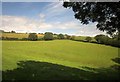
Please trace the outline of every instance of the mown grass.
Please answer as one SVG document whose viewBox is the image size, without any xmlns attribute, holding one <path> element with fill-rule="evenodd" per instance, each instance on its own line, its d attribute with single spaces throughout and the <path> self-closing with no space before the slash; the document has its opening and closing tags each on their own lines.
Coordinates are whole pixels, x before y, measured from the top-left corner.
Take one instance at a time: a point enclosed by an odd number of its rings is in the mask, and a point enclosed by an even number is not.
<svg viewBox="0 0 120 82">
<path fill-rule="evenodd" d="M 104 67 L 108 67 L 115 64 L 111 59 L 118 57 L 118 48 L 97 44 L 88 43 L 72 41 L 68 40 L 55 40 L 51 41 L 2 41 L 2 54 L 3 58 L 2 60 L 3 66 L 3 70 L 9 70 L 17 68 L 17 62 L 22 61 L 26 61 L 31 60 L 35 61 L 46 62 L 63 65 L 66 66 L 78 68 L 78 69 L 84 66 L 88 67 L 97 68 Z"/>
</svg>

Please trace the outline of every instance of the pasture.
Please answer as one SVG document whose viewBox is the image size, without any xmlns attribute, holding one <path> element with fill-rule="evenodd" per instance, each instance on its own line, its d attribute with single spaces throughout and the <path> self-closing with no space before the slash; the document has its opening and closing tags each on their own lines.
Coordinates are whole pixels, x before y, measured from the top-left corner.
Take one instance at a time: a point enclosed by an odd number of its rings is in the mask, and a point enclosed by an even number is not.
<svg viewBox="0 0 120 82">
<path fill-rule="evenodd" d="M 16 72 L 17 74 L 19 73 L 15 70 L 19 70 L 19 72 L 23 72 L 24 71 L 33 75 L 34 76 L 35 73 L 32 72 L 35 72 L 37 69 L 38 73 L 43 73 L 43 76 L 41 76 L 42 79 L 66 79 L 107 79 L 107 76 L 109 79 L 113 79 L 109 77 L 117 78 L 116 75 L 114 76 L 114 72 L 109 72 L 112 73 L 113 73 L 113 76 L 106 75 L 106 77 L 100 77 L 103 75 L 98 73 L 97 75 L 88 71 L 89 72 L 85 72 L 82 70 L 88 70 L 92 69 L 92 72 L 94 69 L 107 68 L 116 64 L 116 63 L 111 60 L 117 57 L 118 57 L 118 48 L 97 44 L 88 43 L 72 41 L 70 40 L 55 40 L 51 41 L 2 41 L 2 55 L 3 71 L 12 70 L 14 70 L 13 74 L 14 74 L 14 78 L 19 79 L 25 79 L 26 75 L 25 77 L 22 73 L 20 73 L 17 78 L 14 73 L 15 73 Z M 3 73 L 3 79 L 10 79 L 11 76 L 8 74 L 13 72 L 8 71 L 8 73 Z M 28 74 L 29 79 L 41 79 L 39 78 L 40 74 L 37 74 L 36 78 L 33 77 Z M 84 77 L 88 77 L 89 78 L 82 78 L 81 76 L 82 74 Z M 21 65 L 22 70 L 18 69 Z M 58 69 L 63 69 L 62 72 Z M 29 71 L 29 72 L 26 71 L 27 70 L 27 66 Z M 67 76 L 64 76 L 64 72 L 65 74 Z M 47 71 L 49 74 L 46 74 Z M 7 74 L 5 77 L 4 74 Z M 20 76 L 20 74 L 21 74 L 23 75 Z M 45 75 L 48 75 L 48 77 L 46 76 Z M 25 68 L 25 70 L 22 69 Z M 105 73 L 102 74 L 105 75 Z M 58 77 L 55 76 L 58 75 Z M 96 77 L 96 78 L 93 77 L 97 76 Z M 48 70 L 49 67 L 49 72 Z M 53 72 L 53 75 L 50 74 L 52 74 Z M 88 75 L 86 76 L 85 76 L 84 75 Z M 48 64 L 48 68 L 47 66 Z M 73 73 L 73 77 L 72 75 Z M 75 77 L 74 75 L 75 73 Z"/>
</svg>

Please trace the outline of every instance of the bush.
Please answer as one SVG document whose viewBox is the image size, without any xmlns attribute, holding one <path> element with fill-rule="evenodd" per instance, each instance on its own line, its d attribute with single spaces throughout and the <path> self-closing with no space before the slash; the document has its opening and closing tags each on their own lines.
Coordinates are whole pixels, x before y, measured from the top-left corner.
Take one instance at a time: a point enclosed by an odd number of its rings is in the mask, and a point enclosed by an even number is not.
<svg viewBox="0 0 120 82">
<path fill-rule="evenodd" d="M 107 37 L 109 36 L 102 35 L 99 35 L 95 36 L 95 38 L 97 42 L 97 43 L 101 44 L 110 45 L 116 47 L 120 47 L 120 40 L 111 38 Z"/>
<path fill-rule="evenodd" d="M 54 34 L 50 32 L 46 32 L 44 36 L 44 40 L 53 40 L 54 39 L 53 35 Z"/>
<path fill-rule="evenodd" d="M 28 37 L 28 39 L 32 41 L 36 41 L 38 38 L 37 34 L 35 33 L 30 33 Z"/>
<path fill-rule="evenodd" d="M 63 34 L 59 34 L 58 37 L 60 39 L 64 39 L 65 38 Z"/>
<path fill-rule="evenodd" d="M 70 39 L 71 36 L 66 34 L 65 37 L 65 39 Z"/>
<path fill-rule="evenodd" d="M 15 31 L 11 31 L 11 33 L 17 33 Z"/>
<path fill-rule="evenodd" d="M 70 39 L 71 40 L 75 40 L 75 36 L 71 36 Z"/>
<path fill-rule="evenodd" d="M 29 39 L 27 38 L 23 38 L 20 40 L 25 40 L 25 41 Z"/>
<path fill-rule="evenodd" d="M 44 40 L 44 39 L 45 38 L 42 37 L 38 38 L 39 41 Z"/>
<path fill-rule="evenodd" d="M 92 38 L 90 37 L 86 37 L 86 39 L 84 39 L 88 42 L 91 42 Z"/>
<path fill-rule="evenodd" d="M 18 40 L 20 39 L 16 38 L 5 37 L 0 38 L 3 40 Z"/>
</svg>

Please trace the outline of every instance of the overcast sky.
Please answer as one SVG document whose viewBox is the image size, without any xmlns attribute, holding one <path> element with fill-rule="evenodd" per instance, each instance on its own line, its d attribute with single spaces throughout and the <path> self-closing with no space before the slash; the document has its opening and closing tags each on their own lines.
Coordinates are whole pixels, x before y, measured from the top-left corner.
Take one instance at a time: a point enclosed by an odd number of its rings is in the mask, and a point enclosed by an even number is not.
<svg viewBox="0 0 120 82">
<path fill-rule="evenodd" d="M 60 33 L 73 35 L 88 36 L 94 36 L 98 34 L 105 34 L 97 29 L 96 28 L 96 24 L 98 23 L 91 23 L 88 25 L 82 25 L 78 20 L 74 18 L 74 14 L 72 10 L 71 9 L 67 9 L 62 6 L 63 3 L 61 2 L 3 2 L 2 5 L 2 25 L 1 29 L 6 31 L 10 31 L 13 30 L 17 32 L 26 32 L 30 33 L 31 32 L 42 33 L 47 32 Z"/>
</svg>

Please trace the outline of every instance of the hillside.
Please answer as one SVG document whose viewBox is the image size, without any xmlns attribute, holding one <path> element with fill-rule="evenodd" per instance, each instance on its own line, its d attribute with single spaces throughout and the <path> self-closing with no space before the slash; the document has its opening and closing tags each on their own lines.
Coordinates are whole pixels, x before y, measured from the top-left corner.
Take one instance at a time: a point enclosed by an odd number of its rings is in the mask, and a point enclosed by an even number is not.
<svg viewBox="0 0 120 82">
<path fill-rule="evenodd" d="M 2 37 L 15 38 L 21 39 L 24 38 L 28 38 L 28 35 L 30 34 L 26 33 L 2 33 Z M 40 38 L 44 36 L 45 35 L 40 34 L 36 34 L 38 35 L 38 38 Z"/>
</svg>

